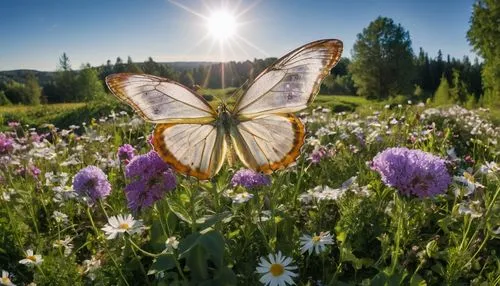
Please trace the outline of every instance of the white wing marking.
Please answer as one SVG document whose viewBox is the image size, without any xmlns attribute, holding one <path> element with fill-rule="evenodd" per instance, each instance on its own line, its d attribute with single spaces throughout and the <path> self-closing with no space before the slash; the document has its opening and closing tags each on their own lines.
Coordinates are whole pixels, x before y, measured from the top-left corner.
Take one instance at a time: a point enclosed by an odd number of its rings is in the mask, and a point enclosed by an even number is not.
<svg viewBox="0 0 500 286">
<path fill-rule="evenodd" d="M 200 96 L 191 91 L 185 87 L 177 83 L 164 78 L 149 75 L 129 74 L 114 74 L 106 77 L 106 82 L 111 91 L 120 99 L 128 104 L 140 115 L 147 121 L 155 123 L 169 123 L 178 122 L 207 123 L 213 121 L 215 116 L 215 112 L 207 102 Z"/>
</svg>

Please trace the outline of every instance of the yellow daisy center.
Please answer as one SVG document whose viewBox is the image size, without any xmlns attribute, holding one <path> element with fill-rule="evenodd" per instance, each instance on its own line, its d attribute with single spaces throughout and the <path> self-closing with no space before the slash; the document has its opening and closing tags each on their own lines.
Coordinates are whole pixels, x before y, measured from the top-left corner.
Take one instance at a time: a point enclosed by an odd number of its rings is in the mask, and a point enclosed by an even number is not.
<svg viewBox="0 0 500 286">
<path fill-rule="evenodd" d="M 270 268 L 270 273 L 275 277 L 281 276 L 284 272 L 285 269 L 284 269 L 283 265 L 279 264 L 272 264 Z"/>
<path fill-rule="evenodd" d="M 312 242 L 315 244 L 317 244 L 321 239 L 321 237 L 319 236 L 313 236 L 312 238 Z"/>
<path fill-rule="evenodd" d="M 35 262 L 36 262 L 36 257 L 33 255 L 28 256 L 26 257 L 27 259 L 32 261 Z"/>
<path fill-rule="evenodd" d="M 11 283 L 11 280 L 7 277 L 2 277 L 1 280 L 2 284 L 5 284 L 6 285 Z"/>
<path fill-rule="evenodd" d="M 128 230 L 130 227 L 128 223 L 121 223 L 119 226 L 120 229 L 123 229 Z"/>
</svg>

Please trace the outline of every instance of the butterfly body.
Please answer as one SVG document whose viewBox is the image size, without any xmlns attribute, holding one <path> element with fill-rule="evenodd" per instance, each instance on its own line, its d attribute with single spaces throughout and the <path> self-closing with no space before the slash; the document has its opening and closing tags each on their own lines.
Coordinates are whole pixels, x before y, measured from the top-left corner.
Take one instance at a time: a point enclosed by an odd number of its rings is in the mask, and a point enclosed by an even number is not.
<svg viewBox="0 0 500 286">
<path fill-rule="evenodd" d="M 257 171 L 267 173 L 283 168 L 295 162 L 304 141 L 305 133 L 304 125 L 293 113 L 308 107 L 319 90 L 320 83 L 338 61 L 342 51 L 342 41 L 330 39 L 312 42 L 289 53 L 259 75 L 243 94 L 237 100 L 232 110 L 222 102 L 215 111 L 204 98 L 180 84 L 170 80 L 150 75 L 124 74 L 109 75 L 106 79 L 107 85 L 118 98 L 128 104 L 145 120 L 157 124 L 153 133 L 153 146 L 161 158 L 172 166 L 177 172 L 203 179 L 209 179 L 219 171 L 226 159 L 231 163 L 233 150 L 244 165 Z"/>
</svg>

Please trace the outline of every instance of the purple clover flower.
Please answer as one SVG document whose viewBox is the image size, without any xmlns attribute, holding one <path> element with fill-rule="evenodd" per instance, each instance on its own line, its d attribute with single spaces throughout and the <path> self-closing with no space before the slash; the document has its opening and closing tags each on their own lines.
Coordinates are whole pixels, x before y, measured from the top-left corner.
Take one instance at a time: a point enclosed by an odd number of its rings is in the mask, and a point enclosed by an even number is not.
<svg viewBox="0 0 500 286">
<path fill-rule="evenodd" d="M 110 194 L 111 190 L 111 186 L 107 178 L 107 176 L 100 168 L 91 165 L 87 167 L 80 170 L 75 176 L 73 180 L 73 188 L 75 192 L 82 196 L 88 196 L 94 203 L 97 199 L 101 199 L 106 197 Z"/>
<path fill-rule="evenodd" d="M 2 154 L 10 152 L 14 149 L 13 142 L 14 144 L 14 140 L 12 138 L 8 137 L 3 133 L 0 133 L 0 154 Z"/>
<path fill-rule="evenodd" d="M 315 148 L 311 154 L 310 153 L 309 160 L 314 164 L 318 164 L 322 159 L 328 155 L 328 151 L 325 147 L 321 146 L 319 148 Z"/>
<path fill-rule="evenodd" d="M 133 180 L 130 184 L 126 186 L 125 191 L 128 203 L 128 207 L 134 211 L 138 211 L 144 208 L 152 205 L 157 201 L 163 198 L 166 193 L 174 189 L 177 183 L 175 175 L 168 164 L 161 159 L 155 151 L 150 151 L 149 153 L 142 155 L 136 156 L 130 161 L 125 170 L 126 176 Z"/>
<path fill-rule="evenodd" d="M 234 174 L 231 180 L 231 184 L 235 187 L 238 186 L 242 186 L 248 189 L 256 188 L 257 187 L 266 186 L 271 184 L 270 178 L 267 176 L 249 169 L 241 169 Z"/>
<path fill-rule="evenodd" d="M 15 170 L 16 175 L 23 176 L 30 175 L 34 178 L 36 179 L 40 175 L 41 171 L 39 168 L 34 165 L 31 165 L 31 164 L 27 167 L 21 167 Z"/>
<path fill-rule="evenodd" d="M 10 121 L 9 123 L 8 121 L 8 126 L 14 129 L 15 129 L 20 126 L 20 123 L 15 121 Z"/>
<path fill-rule="evenodd" d="M 132 145 L 128 144 L 124 144 L 124 145 L 119 147 L 117 154 L 120 161 L 124 161 L 127 164 L 135 156 L 135 152 L 136 150 Z"/>
<path fill-rule="evenodd" d="M 387 185 L 396 188 L 400 193 L 408 196 L 415 195 L 421 198 L 445 193 L 452 179 L 449 174 L 444 160 L 434 155 L 418 150 L 412 150 L 405 148 L 389 148 L 376 155 L 371 164 L 372 169 L 378 172 L 382 177 L 382 181 Z"/>
</svg>

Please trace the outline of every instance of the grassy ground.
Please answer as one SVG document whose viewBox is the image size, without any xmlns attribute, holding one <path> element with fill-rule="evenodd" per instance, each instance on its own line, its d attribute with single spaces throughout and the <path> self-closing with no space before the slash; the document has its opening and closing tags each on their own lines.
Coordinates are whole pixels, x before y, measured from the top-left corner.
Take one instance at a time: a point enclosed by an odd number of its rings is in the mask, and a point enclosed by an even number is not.
<svg viewBox="0 0 500 286">
<path fill-rule="evenodd" d="M 25 106 L 21 105 L 7 106 L 0 106 L 0 131 L 6 128 L 7 123 L 11 121 L 17 121 L 23 124 L 37 127 L 47 123 L 51 123 L 61 127 L 66 127 L 75 122 L 81 122 L 107 115 L 112 111 L 129 110 L 127 106 L 117 101 L 110 95 L 105 100 L 95 103 L 72 103 L 52 104 L 36 106 Z M 311 107 L 315 108 L 320 106 L 331 109 L 334 112 L 340 112 L 344 111 L 351 112 L 355 111 L 362 115 L 366 115 L 370 114 L 375 110 L 380 110 L 385 105 L 390 103 L 390 101 L 373 101 L 359 96 L 343 95 L 320 95 L 316 97 Z M 215 109 L 221 100 L 226 101 L 229 105 L 233 104 L 240 92 L 234 88 L 228 88 L 224 89 L 201 89 L 197 92 L 208 100 Z M 500 110 L 493 109 L 487 112 L 480 112 L 483 116 L 488 118 L 496 124 L 500 124 Z"/>
<path fill-rule="evenodd" d="M 121 104 L 110 96 L 110 98 L 99 102 L 85 103 L 72 103 L 50 104 L 35 106 L 25 106 L 21 105 L 7 106 L 0 106 L 0 131 L 6 129 L 8 122 L 15 121 L 31 127 L 39 127 L 45 124 L 53 124 L 61 128 L 66 128 L 72 124 L 79 124 L 82 122 L 87 122 L 94 118 L 98 119 L 99 117 L 107 115 L 113 110 L 117 112 L 128 108 Z"/>
</svg>

